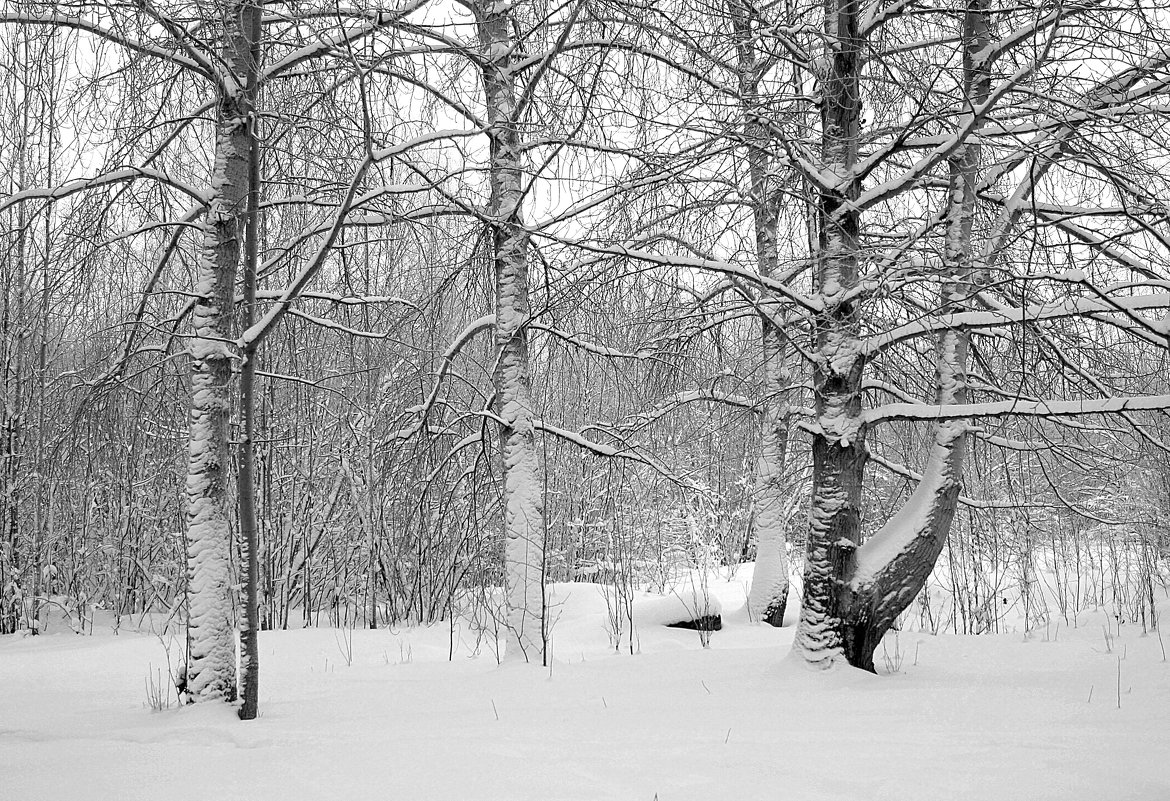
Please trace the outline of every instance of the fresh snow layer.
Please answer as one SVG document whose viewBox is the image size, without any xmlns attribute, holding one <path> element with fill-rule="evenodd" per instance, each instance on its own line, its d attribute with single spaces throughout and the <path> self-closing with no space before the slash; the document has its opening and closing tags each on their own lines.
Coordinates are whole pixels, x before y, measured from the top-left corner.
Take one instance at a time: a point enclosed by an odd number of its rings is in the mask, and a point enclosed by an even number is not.
<svg viewBox="0 0 1170 801">
<path fill-rule="evenodd" d="M 668 603 L 638 592 L 634 602 L 637 654 L 615 653 L 608 632 L 610 608 L 600 584 L 556 585 L 553 589 L 552 667 L 497 663 L 492 645 L 468 626 L 352 632 L 352 666 L 343 658 L 348 632 L 320 629 L 261 633 L 261 718 L 242 724 L 228 705 L 212 703 L 154 713 L 145 707 L 147 675 L 167 664 L 159 638 L 123 627 L 117 637 L 99 621 L 94 636 L 78 636 L 61 626 L 43 637 L 0 637 L 0 800 L 125 801 L 360 799 L 658 800 L 977 799 L 1012 801 L 1170 798 L 1170 671 L 1157 636 L 1098 612 L 1081 613 L 1077 629 L 1054 623 L 1046 629 L 975 637 L 892 634 L 876 657 L 882 677 L 846 669 L 814 674 L 788 658 L 793 632 L 749 623 L 743 600 L 750 569 L 709 581 L 709 595 L 722 611 L 724 625 L 704 651 L 697 632 L 660 626 Z M 790 598 L 791 621 L 799 601 Z"/>
</svg>

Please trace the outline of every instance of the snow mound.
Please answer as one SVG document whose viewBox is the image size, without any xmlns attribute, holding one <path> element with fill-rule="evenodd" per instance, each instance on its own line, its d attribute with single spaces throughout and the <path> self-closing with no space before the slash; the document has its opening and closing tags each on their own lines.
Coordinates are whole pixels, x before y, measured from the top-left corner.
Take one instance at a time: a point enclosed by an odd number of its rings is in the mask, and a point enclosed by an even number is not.
<svg viewBox="0 0 1170 801">
<path fill-rule="evenodd" d="M 713 583 L 705 594 L 701 585 L 690 586 L 684 583 L 664 595 L 631 589 L 630 602 L 635 622 L 639 625 L 659 625 L 664 626 L 695 621 L 704 617 L 722 615 L 723 605 Z M 550 584 L 549 601 L 553 619 L 562 622 L 593 621 L 607 616 L 612 608 L 619 608 L 623 602 L 616 594 L 613 586 L 584 582 Z"/>
</svg>

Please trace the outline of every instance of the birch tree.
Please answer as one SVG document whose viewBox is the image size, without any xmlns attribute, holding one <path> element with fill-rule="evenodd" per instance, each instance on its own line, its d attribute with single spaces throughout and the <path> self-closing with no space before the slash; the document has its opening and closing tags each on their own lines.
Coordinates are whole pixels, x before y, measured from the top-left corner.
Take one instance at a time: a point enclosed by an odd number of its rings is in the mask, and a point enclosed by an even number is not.
<svg viewBox="0 0 1170 801">
<path fill-rule="evenodd" d="M 229 455 L 233 351 L 235 284 L 246 223 L 252 144 L 253 95 L 256 79 L 253 38 L 258 28 L 252 19 L 259 7 L 238 2 L 227 2 L 217 6 L 222 42 L 221 57 L 224 69 L 219 78 L 211 194 L 202 227 L 195 303 L 192 315 L 194 336 L 189 347 L 192 363 L 189 462 L 187 475 L 189 574 L 189 659 L 187 669 L 188 690 L 201 700 L 235 700 L 237 689 L 231 565 L 231 481 Z"/>
<path fill-rule="evenodd" d="M 777 627 L 783 625 L 789 584 L 786 532 L 793 491 L 786 475 L 788 428 L 788 334 L 783 325 L 783 305 L 764 291 L 758 301 L 764 310 L 760 315 L 762 360 L 761 439 L 753 499 L 753 527 L 757 545 L 755 571 L 748 601 L 753 618 Z M 779 196 L 776 171 L 770 151 L 770 127 L 761 120 L 767 112 L 760 100 L 760 82 L 771 65 L 758 51 L 757 22 L 748 4 L 730 0 L 729 12 L 735 43 L 739 80 L 738 90 L 742 111 L 750 181 L 750 196 L 758 272 L 764 278 L 778 277 Z"/>
<path fill-rule="evenodd" d="M 521 146 L 521 105 L 516 79 L 519 44 L 513 33 L 519 23 L 512 1 L 491 1 L 474 6 L 482 55 L 482 71 L 488 127 L 490 197 L 486 208 L 495 288 L 495 355 L 494 384 L 499 421 L 503 479 L 505 590 L 507 597 L 507 658 L 544 663 L 547 658 L 547 608 L 545 558 L 545 529 L 540 458 L 536 448 L 527 325 L 530 317 L 528 252 L 529 244 L 522 217 L 525 168 Z"/>
</svg>

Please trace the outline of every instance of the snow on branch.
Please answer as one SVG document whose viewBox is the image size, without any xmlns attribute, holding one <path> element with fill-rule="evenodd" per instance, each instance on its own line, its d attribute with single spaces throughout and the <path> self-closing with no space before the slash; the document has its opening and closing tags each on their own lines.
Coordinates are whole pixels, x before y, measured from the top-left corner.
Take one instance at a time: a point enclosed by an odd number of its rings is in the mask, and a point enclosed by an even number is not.
<svg viewBox="0 0 1170 801">
<path fill-rule="evenodd" d="M 1141 411 L 1156 411 L 1170 409 L 1170 394 L 1162 395 L 1099 398 L 1074 400 L 1013 400 L 997 402 L 937 405 L 904 403 L 883 405 L 863 412 L 864 421 L 871 424 L 896 420 L 944 421 L 977 418 L 1013 416 L 1053 417 L 1107 414 Z"/>
<path fill-rule="evenodd" d="M 653 352 L 644 349 L 633 353 L 627 352 L 581 339 L 578 335 L 555 328 L 551 326 L 536 322 L 529 322 L 528 327 L 532 329 L 542 331 L 570 344 L 581 350 L 598 355 L 613 358 L 619 358 L 639 360 L 647 360 L 653 358 Z"/>
<path fill-rule="evenodd" d="M 624 427 L 646 426 L 685 405 L 698 402 L 718 403 L 742 409 L 753 414 L 761 414 L 762 410 L 756 401 L 749 397 L 712 389 L 702 389 L 679 392 L 660 402 L 652 410 L 634 415 L 634 422 Z"/>
<path fill-rule="evenodd" d="M 344 295 L 321 291 L 305 291 L 300 294 L 301 299 L 326 301 L 332 303 L 345 306 L 358 306 L 370 304 L 395 304 L 407 306 L 418 311 L 417 305 L 406 299 L 395 296 L 373 295 Z M 256 298 L 262 300 L 277 300 L 282 296 L 282 292 L 273 290 L 265 290 L 256 292 Z"/>
<path fill-rule="evenodd" d="M 1123 297 L 1107 297 L 1070 299 L 1021 307 L 1004 307 L 988 310 L 936 315 L 906 324 L 869 338 L 862 345 L 867 357 L 876 354 L 901 341 L 926 334 L 956 328 L 992 328 L 1011 324 L 1047 321 L 1076 316 L 1134 311 L 1148 309 L 1170 309 L 1170 291 Z"/>
<path fill-rule="evenodd" d="M 176 189 L 192 197 L 202 205 L 206 205 L 211 199 L 211 192 L 197 188 L 173 178 L 163 171 L 145 167 L 126 167 L 87 178 L 73 180 L 55 187 L 28 189 L 12 194 L 0 201 L 0 211 L 20 202 L 41 199 L 55 202 L 71 195 L 91 189 L 132 181 L 142 178 Z"/>
<path fill-rule="evenodd" d="M 547 239 L 566 246 L 597 254 L 628 258 L 653 264 L 675 267 L 685 267 L 739 278 L 773 291 L 809 311 L 818 312 L 823 310 L 823 301 L 800 293 L 782 281 L 767 277 L 735 263 L 722 260 L 662 254 L 618 243 L 610 245 L 579 239 L 571 239 L 543 231 L 530 231 L 532 235 Z"/>
<path fill-rule="evenodd" d="M 619 458 L 643 464 L 651 468 L 667 479 L 683 487 L 698 491 L 702 488 L 674 474 L 665 464 L 646 454 L 641 453 L 633 446 L 626 445 L 620 448 L 591 440 L 580 433 L 555 426 L 535 418 L 532 422 L 535 429 L 557 437 L 573 444 L 598 456 L 610 458 Z"/>
</svg>

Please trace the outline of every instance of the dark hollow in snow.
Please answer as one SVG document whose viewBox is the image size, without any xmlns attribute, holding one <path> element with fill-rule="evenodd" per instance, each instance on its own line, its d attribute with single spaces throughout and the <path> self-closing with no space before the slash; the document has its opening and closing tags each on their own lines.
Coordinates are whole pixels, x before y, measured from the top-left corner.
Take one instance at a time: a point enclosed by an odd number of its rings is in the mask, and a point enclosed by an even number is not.
<svg viewBox="0 0 1170 801">
<path fill-rule="evenodd" d="M 701 616 L 693 620 L 686 620 L 666 625 L 669 627 L 705 631 L 718 631 L 722 629 L 722 622 L 719 614 Z"/>
</svg>

